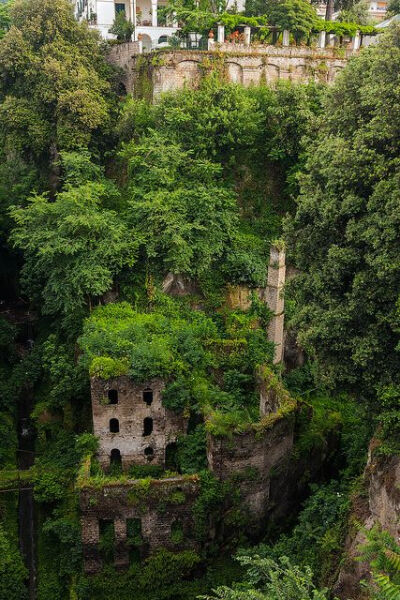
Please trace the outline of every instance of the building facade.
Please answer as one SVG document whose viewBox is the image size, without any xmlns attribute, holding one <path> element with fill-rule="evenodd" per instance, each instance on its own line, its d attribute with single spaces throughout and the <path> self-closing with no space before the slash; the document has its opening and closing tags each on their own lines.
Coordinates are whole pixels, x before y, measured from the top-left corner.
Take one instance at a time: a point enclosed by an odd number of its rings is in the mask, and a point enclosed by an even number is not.
<svg viewBox="0 0 400 600">
<path fill-rule="evenodd" d="M 91 378 L 91 395 L 94 433 L 99 439 L 98 459 L 103 468 L 107 469 L 113 464 L 121 464 L 124 471 L 135 465 L 152 465 L 168 466 L 169 456 L 173 456 L 175 445 L 178 435 L 186 433 L 187 427 L 187 419 L 166 409 L 162 404 L 163 380 L 155 379 L 142 384 L 137 384 L 130 377 L 123 376 L 106 380 Z"/>
<path fill-rule="evenodd" d="M 90 27 L 98 30 L 104 39 L 112 39 L 116 37 L 108 32 L 111 27 L 118 12 L 124 11 L 126 18 L 132 22 L 135 26 L 133 41 L 142 40 L 143 50 L 147 51 L 168 45 L 168 39 L 178 31 L 178 22 L 171 16 L 165 16 L 166 0 L 75 0 L 75 15 L 78 20 L 88 20 Z M 228 0 L 227 8 L 235 7 L 239 11 L 244 9 L 244 0 Z"/>
</svg>

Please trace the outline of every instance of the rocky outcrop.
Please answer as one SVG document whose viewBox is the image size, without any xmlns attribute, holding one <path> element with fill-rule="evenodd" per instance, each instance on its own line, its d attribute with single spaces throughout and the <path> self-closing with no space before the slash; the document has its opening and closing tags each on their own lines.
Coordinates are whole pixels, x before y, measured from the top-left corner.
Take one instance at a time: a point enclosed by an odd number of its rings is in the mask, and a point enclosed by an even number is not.
<svg viewBox="0 0 400 600">
<path fill-rule="evenodd" d="M 356 559 L 360 555 L 359 548 L 365 541 L 364 529 L 369 530 L 376 524 L 386 530 L 399 542 L 400 538 L 400 456 L 387 457 L 379 456 L 374 450 L 376 444 L 373 440 L 371 444 L 367 466 L 364 474 L 363 491 L 353 500 L 350 529 L 346 542 L 346 559 L 339 574 L 338 580 L 335 587 L 335 594 L 344 600 L 348 598 L 359 600 L 366 598 L 365 593 L 360 585 L 360 581 L 369 578 L 370 574 L 369 565 Z M 360 530 L 359 523 L 362 527 Z"/>
</svg>

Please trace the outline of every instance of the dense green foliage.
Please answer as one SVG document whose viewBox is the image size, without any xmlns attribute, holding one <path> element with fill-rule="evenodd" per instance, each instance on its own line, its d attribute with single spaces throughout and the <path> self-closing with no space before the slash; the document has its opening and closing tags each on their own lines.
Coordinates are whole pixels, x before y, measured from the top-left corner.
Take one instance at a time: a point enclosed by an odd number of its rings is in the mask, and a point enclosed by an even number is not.
<svg viewBox="0 0 400 600">
<path fill-rule="evenodd" d="M 282 0 L 278 2 L 270 2 L 268 6 L 268 15 L 270 23 L 278 27 L 283 30 L 291 31 L 295 35 L 296 39 L 309 35 L 312 30 L 316 28 L 319 21 L 314 7 L 304 0 Z"/>
<path fill-rule="evenodd" d="M 257 406 L 257 397 L 254 392 L 256 368 L 272 359 L 271 344 L 266 340 L 263 330 L 257 326 L 255 313 L 231 313 L 223 320 L 221 315 L 215 320 L 198 311 L 160 295 L 151 313 L 137 313 L 126 303 L 117 303 L 97 308 L 86 322 L 80 340 L 91 375 L 101 377 L 105 379 L 128 374 L 139 382 L 159 377 L 168 382 L 163 396 L 164 406 L 178 412 L 193 410 L 207 412 L 211 407 L 229 411 L 241 409 L 252 413 Z"/>
<path fill-rule="evenodd" d="M 215 595 L 204 597 L 208 600 L 276 600 L 300 600 L 327 600 L 327 589 L 319 591 L 315 588 L 312 579 L 312 570 L 308 567 L 302 570 L 292 565 L 286 557 L 281 557 L 277 563 L 271 559 L 260 557 L 256 555 L 251 557 L 239 556 L 240 563 L 248 569 L 245 581 L 233 588 L 220 587 L 215 590 Z"/>
<path fill-rule="evenodd" d="M 296 279 L 294 292 L 297 304 L 294 320 L 299 330 L 299 340 L 320 365 L 320 374 L 329 384 L 360 390 L 372 398 L 379 384 L 394 382 L 398 379 L 400 354 L 395 350 L 398 343 L 396 303 L 400 289 L 398 262 L 399 233 L 397 223 L 399 178 L 397 148 L 399 139 L 396 107 L 398 102 L 396 88 L 398 60 L 400 53 L 400 31 L 396 28 L 378 45 L 363 52 L 349 64 L 328 95 L 325 115 L 315 133 L 316 139 L 301 178 L 301 193 L 296 214 L 287 224 L 287 235 L 293 257 L 303 274 Z"/>
<path fill-rule="evenodd" d="M 357 478 L 364 465 L 368 440 L 377 426 L 378 454 L 399 453 L 399 272 L 398 73 L 400 61 L 400 31 L 395 29 L 380 43 L 352 60 L 330 91 L 314 83 L 245 88 L 225 82 L 221 57 L 203 57 L 199 87 L 166 94 L 153 104 L 147 98 L 127 97 L 117 104 L 117 75 L 105 60 L 106 51 L 97 34 L 75 20 L 68 0 L 18 0 L 0 6 L 0 225 L 5 258 L 0 265 L 0 275 L 10 288 L 1 304 L 0 335 L 0 481 L 5 498 L 0 499 L 0 599 L 26 598 L 26 571 L 18 551 L 17 500 L 11 485 L 19 480 L 33 486 L 37 512 L 38 600 L 146 600 L 192 600 L 203 593 L 212 598 L 275 600 L 325 600 L 341 559 L 351 494 L 357 492 Z M 244 548 L 236 568 L 218 555 L 250 542 L 248 513 L 242 504 L 241 478 L 257 478 L 257 468 L 222 482 L 207 470 L 206 430 L 222 437 L 254 426 L 259 417 L 259 377 L 271 368 L 273 348 L 266 335 L 271 312 L 260 299 L 265 286 L 270 243 L 282 236 L 282 217 L 287 211 L 286 232 L 290 254 L 300 272 L 291 287 L 287 309 L 291 331 L 308 352 L 305 365 L 284 375 L 284 383 L 300 401 L 279 407 L 295 421 L 295 442 L 290 463 L 302 470 L 298 503 L 305 501 L 293 527 L 283 532 L 283 522 L 268 522 L 268 537 L 256 549 Z M 199 550 L 179 552 L 184 533 L 179 522 L 170 535 L 177 553 L 161 550 L 140 562 L 141 528 L 127 527 L 132 563 L 124 574 L 113 569 L 115 528 L 110 524 L 101 529 L 100 548 L 106 566 L 96 577 L 82 575 L 82 547 L 75 481 L 80 485 L 85 467 L 94 486 L 137 477 L 139 493 L 148 491 L 152 477 L 194 474 L 200 490 L 193 507 L 194 531 Z M 158 465 L 136 466 L 123 475 L 119 466 L 105 474 L 94 457 L 98 442 L 91 433 L 89 376 L 111 378 L 126 374 L 139 382 L 154 378 L 164 379 L 163 405 L 189 419 L 188 434 L 180 436 L 167 471 Z M 290 29 L 297 42 L 309 38 L 321 25 L 312 6 L 301 0 L 284 0 L 248 9 L 248 16 L 227 13 L 221 1 L 171 4 L 186 29 L 207 30 L 222 21 L 228 32 L 242 24 Z M 398 584 L 396 547 L 373 532 L 366 550 L 374 570 L 379 599 Z M 29 420 L 35 425 L 35 464 L 20 474 L 21 418 Z M 326 21 L 323 28 L 340 36 L 355 34 L 358 24 Z M 120 12 L 113 28 L 120 42 L 131 38 L 132 27 Z M 306 499 L 313 461 L 322 459 L 309 495 Z M 244 310 L 235 299 L 239 291 L 250 298 Z M 274 389 L 282 390 L 280 369 L 275 369 Z M 209 539 L 210 520 L 216 523 L 213 540 Z M 186 498 L 178 491 L 178 504 Z"/>
<path fill-rule="evenodd" d="M 1 41 L 0 50 L 0 89 L 1 109 L 0 113 L 1 179 L 0 192 L 1 202 L 9 204 L 10 193 L 14 201 L 21 201 L 33 190 L 43 191 L 56 185 L 58 176 L 57 162 L 60 150 L 70 150 L 89 145 L 97 149 L 102 143 L 100 134 L 106 132 L 110 125 L 111 87 L 107 79 L 110 69 L 105 63 L 97 35 L 88 29 L 86 24 L 77 25 L 70 5 L 62 1 L 56 2 L 39 0 L 27 1 L 22 0 L 13 6 L 11 14 L 11 27 Z"/>
<path fill-rule="evenodd" d="M 126 18 L 125 11 L 119 11 L 116 15 L 112 26 L 108 32 L 116 36 L 118 43 L 127 42 L 131 41 L 134 30 L 134 26 L 131 21 Z"/>
<path fill-rule="evenodd" d="M 0 596 L 1 600 L 23 600 L 27 598 L 27 590 L 25 586 L 25 582 L 27 571 L 23 565 L 21 557 L 17 549 L 12 546 L 7 538 L 2 526 L 0 524 Z"/>
<path fill-rule="evenodd" d="M 13 207 L 10 213 L 16 224 L 11 239 L 15 246 L 24 251 L 25 259 L 21 280 L 28 294 L 40 302 L 43 314 L 59 314 L 70 315 L 84 306 L 91 305 L 93 297 L 99 297 L 112 287 L 114 275 L 124 266 L 133 264 L 137 245 L 129 236 L 127 226 L 119 218 L 115 211 L 105 208 L 104 204 L 110 203 L 119 193 L 111 183 L 98 175 L 97 179 L 89 180 L 90 174 L 97 169 L 85 155 L 67 154 L 62 164 L 65 171 L 64 185 L 52 201 L 46 193 L 28 198 L 27 207 Z"/>
</svg>

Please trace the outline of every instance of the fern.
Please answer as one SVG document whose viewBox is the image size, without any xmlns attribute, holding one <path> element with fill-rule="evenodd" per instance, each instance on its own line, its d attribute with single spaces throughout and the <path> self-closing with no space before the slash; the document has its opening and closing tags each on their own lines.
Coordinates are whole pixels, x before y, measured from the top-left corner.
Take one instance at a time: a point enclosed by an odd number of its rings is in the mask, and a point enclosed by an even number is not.
<svg viewBox="0 0 400 600">
<path fill-rule="evenodd" d="M 389 576 L 381 573 L 376 573 L 378 574 L 374 574 L 373 578 L 375 582 L 378 586 L 380 590 L 384 593 L 385 600 L 400 600 L 400 586 L 394 583 L 390 580 Z"/>
<path fill-rule="evenodd" d="M 391 568 L 395 573 L 399 573 L 400 575 L 400 554 L 392 550 L 388 549 L 385 550 L 385 555 L 388 562 Z"/>
</svg>

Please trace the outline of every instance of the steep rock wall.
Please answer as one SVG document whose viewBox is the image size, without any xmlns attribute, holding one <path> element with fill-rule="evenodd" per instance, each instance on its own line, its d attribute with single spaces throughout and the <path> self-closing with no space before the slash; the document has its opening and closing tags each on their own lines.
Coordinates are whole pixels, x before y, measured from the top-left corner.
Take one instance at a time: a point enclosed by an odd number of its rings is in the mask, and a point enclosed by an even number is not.
<svg viewBox="0 0 400 600">
<path fill-rule="evenodd" d="M 354 500 L 351 520 L 360 524 L 369 531 L 376 523 L 386 530 L 399 542 L 400 538 L 400 456 L 395 456 L 388 458 L 374 455 L 373 450 L 374 443 L 372 443 L 366 469 L 364 475 L 364 494 L 360 495 Z M 354 600 L 360 600 L 366 597 L 360 585 L 360 580 L 369 578 L 370 572 L 369 565 L 356 559 L 359 554 L 359 546 L 365 542 L 365 535 L 359 528 L 353 526 L 346 539 L 346 559 L 340 572 L 335 589 L 335 593 L 344 600 L 350 597 Z"/>
</svg>

